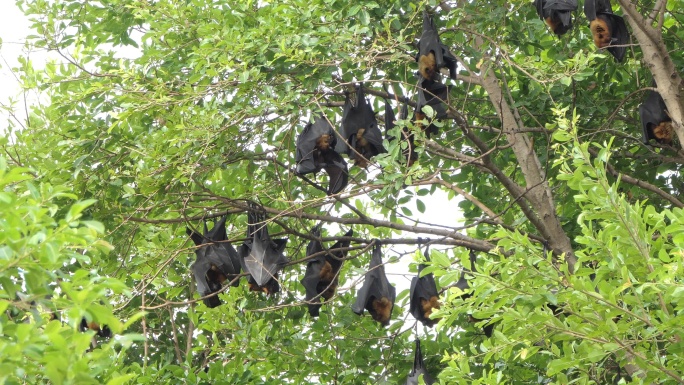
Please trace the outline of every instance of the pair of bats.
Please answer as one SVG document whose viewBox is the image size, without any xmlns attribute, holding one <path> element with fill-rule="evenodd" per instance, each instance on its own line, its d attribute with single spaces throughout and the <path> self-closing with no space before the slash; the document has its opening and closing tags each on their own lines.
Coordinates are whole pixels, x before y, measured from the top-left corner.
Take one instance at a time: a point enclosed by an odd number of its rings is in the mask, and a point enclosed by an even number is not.
<svg viewBox="0 0 684 385">
<path fill-rule="evenodd" d="M 623 62 L 626 51 L 625 45 L 629 43 L 629 34 L 623 18 L 617 15 L 613 14 L 610 0 L 586 0 L 584 4 L 584 12 L 589 22 L 594 44 L 600 49 L 606 48 L 618 62 Z M 539 16 L 551 29 L 556 35 L 560 36 L 568 32 L 572 27 L 572 12 L 576 10 L 578 6 L 577 0 L 535 0 L 534 4 Z"/>
<path fill-rule="evenodd" d="M 439 295 L 434 277 L 432 273 L 427 274 L 421 277 L 421 273 L 425 266 L 424 264 L 419 264 L 418 269 L 418 274 L 412 278 L 410 289 L 410 312 L 416 320 L 420 321 L 426 326 L 431 327 L 439 321 L 438 319 L 431 319 L 430 316 L 434 310 L 440 308 Z M 424 253 L 425 260 L 430 262 L 428 251 L 428 246 Z"/>
<path fill-rule="evenodd" d="M 639 107 L 640 117 L 643 133 L 643 142 L 648 145 L 650 140 L 654 140 L 662 144 L 671 145 L 673 140 L 674 130 L 671 119 L 668 114 L 666 108 L 665 103 L 661 95 L 656 91 L 649 91 L 648 95 L 644 101 Z M 657 87 L 654 81 L 653 87 Z"/>
<path fill-rule="evenodd" d="M 374 320 L 386 327 L 389 323 L 396 296 L 396 290 L 389 282 L 385 273 L 381 252 L 381 246 L 379 241 L 375 239 L 375 244 L 368 271 L 365 276 L 364 284 L 357 294 L 356 300 L 352 307 L 352 311 L 359 315 L 363 315 L 364 309 L 368 311 Z"/>
<path fill-rule="evenodd" d="M 239 284 L 237 277 L 240 273 L 241 269 L 240 259 L 236 250 L 227 240 L 226 228 L 225 224 L 227 217 L 223 216 L 214 225 L 210 232 L 205 220 L 203 236 L 188 227 L 186 231 L 197 247 L 195 251 L 197 259 L 191 267 L 197 286 L 197 291 L 204 297 L 221 291 L 223 283 L 227 281 L 232 281 L 234 287 Z M 203 299 L 204 304 L 208 307 L 213 308 L 218 306 L 222 303 L 216 294 Z"/>
<path fill-rule="evenodd" d="M 420 384 L 419 380 L 422 375 L 424 385 L 431 385 L 435 383 L 434 379 L 430 375 L 427 370 L 424 363 L 420 345 L 420 342 L 417 338 L 415 342 L 416 343 L 414 353 L 414 363 L 411 371 L 404 385 L 416 385 Z"/>
<path fill-rule="evenodd" d="M 348 182 L 348 173 L 347 164 L 340 154 L 347 154 L 356 166 L 366 168 L 370 159 L 376 155 L 386 152 L 382 144 L 383 139 L 382 134 L 378 127 L 374 112 L 365 96 L 363 89 L 363 84 L 360 84 L 354 99 L 347 91 L 343 111 L 343 115 L 339 135 L 341 139 L 337 138 L 337 134 L 326 117 L 320 116 L 312 123 L 308 124 L 297 139 L 296 152 L 297 173 L 303 175 L 310 173 L 316 173 L 322 169 L 328 173 L 329 177 L 328 195 L 337 194 L 345 188 Z"/>
<path fill-rule="evenodd" d="M 347 253 L 344 249 L 348 248 L 350 244 L 350 240 L 342 240 L 336 243 L 329 249 L 324 249 L 318 238 L 320 238 L 320 229 L 317 225 L 310 234 L 317 239 L 311 241 L 307 247 L 307 257 L 315 255 L 308 263 L 305 275 L 301 282 L 306 290 L 306 295 L 305 299 L 308 303 L 308 308 L 309 314 L 313 317 L 317 317 L 321 306 L 320 301 L 322 299 L 327 302 L 334 296 L 338 285 L 339 277 L 339 272 Z M 349 237 L 353 236 L 353 231 L 351 228 L 344 236 Z"/>
</svg>

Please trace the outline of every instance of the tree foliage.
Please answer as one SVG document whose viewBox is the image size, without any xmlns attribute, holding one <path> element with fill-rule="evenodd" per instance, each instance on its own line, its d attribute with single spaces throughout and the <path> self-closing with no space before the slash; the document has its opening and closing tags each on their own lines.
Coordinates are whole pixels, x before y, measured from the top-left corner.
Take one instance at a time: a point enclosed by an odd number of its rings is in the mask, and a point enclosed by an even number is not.
<svg viewBox="0 0 684 385">
<path fill-rule="evenodd" d="M 43 69 L 26 58 L 18 70 L 25 88 L 39 90 L 42 101 L 31 108 L 27 122 L 9 122 L 0 165 L 1 282 L 0 377 L 6 383 L 324 383 L 336 384 L 401 383 L 411 369 L 413 338 L 421 338 L 427 367 L 441 383 L 498 384 L 684 383 L 681 332 L 684 291 L 681 284 L 684 219 L 680 173 L 684 128 L 682 0 L 614 1 L 613 10 L 627 20 L 633 39 L 624 64 L 595 49 L 580 5 L 571 32 L 559 38 L 550 32 L 529 1 L 443 2 L 312 0 L 306 1 L 162 0 L 58 1 L 16 0 L 33 23 L 32 45 L 55 54 Z M 417 84 L 415 56 L 424 8 L 433 13 L 442 40 L 459 60 L 459 75 L 450 84 L 449 119 L 434 122 L 440 133 L 427 137 L 409 114 L 387 133 L 386 153 L 374 157 L 368 169 L 350 168 L 350 184 L 341 195 L 327 196 L 316 184 L 326 184 L 324 173 L 311 178 L 295 175 L 295 141 L 305 124 L 322 112 L 338 127 L 345 93 L 362 81 L 381 124 L 387 102 L 397 114 L 403 105 L 415 109 Z M 196 257 L 185 228 L 202 228 L 203 221 L 228 215 L 228 239 L 237 245 L 245 239 L 248 201 L 263 205 L 271 235 L 290 238 L 285 253 L 290 262 L 279 277 L 282 292 L 270 297 L 249 291 L 245 282 L 220 294 L 223 305 L 212 310 L 203 305 L 188 269 Z M 408 283 L 417 266 L 389 278 L 400 287 L 391 325 L 387 329 L 349 309 L 369 262 L 372 240 L 381 239 L 388 266 L 419 262 L 428 236 L 432 261 L 424 271 L 434 273 L 442 293 L 441 323 L 429 331 L 408 316 Z M 324 243 L 330 245 L 353 227 L 352 248 L 341 272 L 340 290 L 315 320 L 308 315 L 301 284 L 312 227 L 322 222 Z M 637 110 L 654 78 L 665 101 L 678 138 L 673 146 L 643 144 Z M 93 332 L 77 332 L 83 316 L 111 326 L 117 337 L 90 345 Z M 479 253 L 468 296 L 455 287 L 471 249 Z M 414 132 L 418 162 L 407 165 L 402 130 Z M 425 210 L 458 206 L 462 217 L 424 217 Z M 58 314 L 59 321 L 35 312 L 39 307 Z M 484 325 L 493 325 L 493 337 L 483 335 Z"/>
</svg>

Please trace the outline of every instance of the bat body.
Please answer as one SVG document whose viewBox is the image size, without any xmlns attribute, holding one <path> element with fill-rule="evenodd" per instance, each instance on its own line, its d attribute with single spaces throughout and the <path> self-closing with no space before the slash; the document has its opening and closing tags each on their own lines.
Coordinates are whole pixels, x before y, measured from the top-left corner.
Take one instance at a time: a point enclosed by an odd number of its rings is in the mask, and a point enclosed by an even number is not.
<svg viewBox="0 0 684 385">
<path fill-rule="evenodd" d="M 587 18 L 590 22 L 590 29 L 592 33 L 594 43 L 598 49 L 606 48 L 614 57 L 619 62 L 623 62 L 626 51 L 626 47 L 622 46 L 629 43 L 629 33 L 623 18 L 617 15 L 613 14 L 610 0 L 586 0 L 584 4 L 584 12 Z"/>
<path fill-rule="evenodd" d="M 647 97 L 639 108 L 640 116 L 643 132 L 643 140 L 647 145 L 651 139 L 663 144 L 671 145 L 674 133 L 674 130 L 671 119 L 667 113 L 665 104 L 663 99 L 659 93 L 654 91 L 650 91 Z"/>
<path fill-rule="evenodd" d="M 413 277 L 410 288 L 410 312 L 416 320 L 420 321 L 426 326 L 431 327 L 439 321 L 438 319 L 431 319 L 430 316 L 433 310 L 440 308 L 439 296 L 433 274 L 431 273 L 421 277 L 421 272 L 425 266 L 421 263 L 418 268 L 418 272 L 417 276 Z M 428 252 L 426 247 L 425 256 L 426 260 L 429 261 Z"/>
<path fill-rule="evenodd" d="M 429 374 L 425 366 L 420 346 L 420 341 L 416 338 L 416 345 L 414 353 L 414 362 L 413 367 L 404 385 L 418 385 L 420 376 L 422 375 L 425 385 L 430 385 L 434 384 L 434 380 Z"/>
<path fill-rule="evenodd" d="M 385 326 L 389 324 L 396 295 L 396 290 L 389 282 L 386 276 L 382 260 L 380 243 L 376 241 L 369 268 L 369 270 L 365 275 L 365 279 L 364 284 L 357 294 L 356 302 L 352 305 L 352 309 L 356 314 L 361 315 L 364 313 L 364 309 L 368 310 L 373 319 Z"/>
<path fill-rule="evenodd" d="M 425 10 L 423 13 L 423 30 L 418 45 L 419 51 L 415 58 L 419 65 L 419 72 L 424 79 L 435 80 L 438 75 L 441 68 L 448 67 L 451 79 L 456 79 L 456 58 L 450 52 L 447 46 L 441 43 L 439 36 L 432 17 Z"/>
<path fill-rule="evenodd" d="M 264 292 L 268 295 L 279 292 L 280 288 L 278 281 L 278 273 L 288 261 L 283 254 L 288 239 L 278 239 L 272 240 L 269 235 L 266 225 L 264 216 L 258 213 L 258 207 L 251 203 L 248 212 L 248 223 L 247 238 L 237 250 L 243 269 L 250 274 L 248 281 L 251 290 Z"/>
<path fill-rule="evenodd" d="M 427 118 L 422 109 L 424 106 L 428 106 L 432 107 L 435 113 L 434 119 L 444 119 L 448 117 L 449 87 L 439 82 L 439 76 L 436 80 L 432 80 L 426 79 L 421 82 L 418 88 L 418 97 L 415 116 L 417 122 Z M 424 130 L 428 138 L 429 138 L 431 134 L 437 134 L 438 130 L 437 126 L 431 124 L 426 128 Z"/>
<path fill-rule="evenodd" d="M 219 292 L 222 288 L 222 284 L 226 281 L 234 281 L 232 286 L 237 286 L 238 282 L 236 278 L 240 273 L 241 267 L 238 255 L 235 249 L 227 240 L 225 221 L 227 217 L 223 216 L 209 232 L 205 221 L 204 226 L 204 234 L 201 235 L 186 227 L 186 231 L 197 247 L 195 250 L 196 260 L 191 267 L 197 286 L 198 292 L 203 296 Z M 218 306 L 222 303 L 216 294 L 203 300 L 206 306 L 213 308 Z"/>
<path fill-rule="evenodd" d="M 377 154 L 386 152 L 382 144 L 383 139 L 382 134 L 377 124 L 374 111 L 366 99 L 363 90 L 362 83 L 358 88 L 355 102 L 350 96 L 348 92 L 346 95 L 340 133 L 344 140 L 337 143 L 336 150 L 339 153 L 346 153 L 350 158 L 355 160 L 355 165 L 365 168 L 368 164 L 368 160 Z"/>
<path fill-rule="evenodd" d="M 87 332 L 85 331 L 91 330 L 95 331 L 98 337 L 109 338 L 113 335 L 110 329 L 107 325 L 100 326 L 97 322 L 93 321 L 88 322 L 85 317 L 83 317 L 79 326 L 79 330 L 82 332 Z"/>
<path fill-rule="evenodd" d="M 339 241 L 333 245 L 328 253 L 323 254 L 324 249 L 319 240 L 312 240 L 307 247 L 307 256 L 319 253 L 321 253 L 308 262 L 306 272 L 304 278 L 300 281 L 306 290 L 306 301 L 313 302 L 308 304 L 308 308 L 309 312 L 312 317 L 317 317 L 321 306 L 319 297 L 326 301 L 330 300 L 335 294 L 338 283 L 338 274 L 343 263 L 343 259 L 346 255 L 348 251 L 341 251 L 336 249 L 349 247 L 350 241 Z M 320 237 L 320 232 L 317 227 L 311 232 L 314 237 Z M 350 229 L 344 236 L 349 237 L 353 235 L 353 230 Z"/>
<path fill-rule="evenodd" d="M 348 182 L 348 171 L 346 161 L 334 150 L 337 143 L 337 137 L 333 128 L 324 116 L 318 116 L 314 122 L 307 125 L 297 139 L 296 152 L 297 173 L 303 175 L 310 173 L 316 173 L 323 169 L 329 174 L 329 185 L 327 191 L 328 195 L 337 194 L 345 188 Z"/>
<path fill-rule="evenodd" d="M 577 0 L 535 0 L 534 4 L 540 19 L 544 20 L 546 23 L 556 35 L 560 36 L 572 29 L 572 13 L 577 9 L 578 5 Z"/>
<path fill-rule="evenodd" d="M 418 157 L 414 147 L 414 134 L 405 127 L 403 127 L 401 133 L 401 140 L 408 140 L 408 147 L 402 151 L 407 160 L 407 164 L 409 168 Z M 385 118 L 386 136 L 389 142 L 397 138 L 390 135 L 389 131 L 395 127 L 395 115 L 389 102 L 385 100 Z M 408 114 L 408 105 L 403 104 L 400 111 L 399 119 L 403 120 L 407 118 Z"/>
<path fill-rule="evenodd" d="M 476 256 L 475 252 L 471 250 L 469 254 L 469 259 L 471 267 L 470 269 L 463 267 L 461 275 L 455 286 L 464 291 L 472 289 L 466 278 L 466 272 L 476 272 Z M 491 337 L 493 330 L 494 324 L 489 324 L 482 327 L 486 337 Z M 470 298 L 473 294 L 470 292 L 465 292 L 459 297 L 464 300 Z M 473 322 L 483 321 L 470 316 L 470 321 Z"/>
</svg>

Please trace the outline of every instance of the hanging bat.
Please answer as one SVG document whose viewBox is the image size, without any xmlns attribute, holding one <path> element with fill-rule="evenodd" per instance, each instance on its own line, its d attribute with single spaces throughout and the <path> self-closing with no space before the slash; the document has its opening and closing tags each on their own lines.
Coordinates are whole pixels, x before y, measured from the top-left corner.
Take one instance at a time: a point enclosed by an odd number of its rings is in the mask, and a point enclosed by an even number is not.
<svg viewBox="0 0 684 385">
<path fill-rule="evenodd" d="M 572 29 L 572 12 L 576 11 L 578 6 L 577 0 L 535 0 L 534 4 L 540 19 L 544 20 L 546 23 L 557 36 L 560 36 Z"/>
<path fill-rule="evenodd" d="M 88 322 L 86 318 L 83 317 L 79 326 L 79 330 L 82 332 L 87 332 L 85 331 L 91 330 L 95 331 L 98 337 L 109 338 L 113 335 L 110 329 L 107 325 L 100 326 L 97 322 L 93 321 Z"/>
<path fill-rule="evenodd" d="M 346 97 L 343 112 L 341 127 L 341 136 L 346 140 L 337 142 L 336 151 L 339 153 L 346 153 L 350 158 L 355 160 L 355 165 L 363 168 L 367 167 L 369 159 L 380 153 L 385 153 L 386 151 L 382 144 L 383 139 L 382 134 L 377 125 L 374 111 L 366 99 L 363 90 L 363 84 L 360 84 L 357 91 L 356 100 L 352 101 L 349 93 L 345 91 Z"/>
<path fill-rule="evenodd" d="M 463 267 L 460 277 L 456 284 L 454 286 L 460 289 L 464 292 L 460 297 L 461 299 L 466 300 L 472 296 L 471 286 L 470 286 L 466 277 L 466 272 L 477 272 L 476 267 L 476 255 L 474 251 L 470 249 L 469 255 L 469 259 L 471 267 L 470 269 Z M 493 333 L 494 324 L 488 324 L 483 326 L 483 330 L 486 336 L 490 338 Z M 478 322 L 482 320 L 470 316 L 471 322 Z M 467 293 L 466 290 L 470 290 Z"/>
<path fill-rule="evenodd" d="M 310 173 L 316 173 L 323 169 L 329 174 L 329 185 L 327 191 L 328 195 L 337 194 L 345 188 L 348 182 L 348 173 L 346 161 L 334 150 L 337 142 L 336 134 L 332 126 L 325 116 L 319 115 L 313 123 L 308 123 L 297 139 L 296 152 L 297 173 L 303 175 Z"/>
<path fill-rule="evenodd" d="M 410 312 L 416 320 L 420 321 L 426 326 L 431 327 L 436 324 L 439 320 L 430 318 L 432 311 L 440 308 L 439 296 L 433 274 L 430 273 L 421 277 L 421 272 L 425 266 L 424 264 L 419 264 L 418 273 L 412 280 L 410 288 Z M 430 261 L 427 246 L 424 254 L 426 261 Z"/>
<path fill-rule="evenodd" d="M 448 67 L 451 79 L 456 79 L 456 58 L 450 52 L 447 46 L 441 43 L 439 36 L 432 17 L 424 9 L 423 14 L 423 30 L 418 45 L 419 51 L 415 58 L 419 66 L 419 72 L 424 79 L 435 80 L 438 75 L 441 68 Z"/>
<path fill-rule="evenodd" d="M 420 341 L 416 338 L 416 345 L 414 353 L 414 363 L 411 371 L 404 385 L 416 385 L 420 384 L 419 379 L 422 376 L 425 385 L 430 385 L 434 384 L 434 380 L 429 374 L 425 366 L 420 346 Z"/>
<path fill-rule="evenodd" d="M 259 213 L 260 210 L 255 203 L 250 203 L 248 211 L 248 221 L 247 238 L 238 249 L 237 252 L 244 271 L 249 273 L 248 283 L 251 291 L 260 291 L 269 295 L 280 291 L 280 286 L 278 282 L 278 273 L 288 261 L 283 254 L 288 239 L 279 239 L 271 240 L 265 223 L 265 219 L 263 215 Z"/>
<path fill-rule="evenodd" d="M 428 118 L 422 110 L 424 106 L 428 105 L 433 108 L 435 114 L 434 119 L 444 119 L 448 117 L 448 113 L 449 87 L 446 86 L 438 81 L 424 79 L 418 88 L 418 97 L 415 115 L 416 122 L 418 122 Z M 428 138 L 429 138 L 431 134 L 438 134 L 438 127 L 431 123 L 427 128 L 424 129 Z M 420 123 L 417 124 L 422 127 Z"/>
<path fill-rule="evenodd" d="M 241 269 L 240 260 L 234 247 L 227 241 L 226 228 L 225 224 L 227 217 L 223 216 L 214 226 L 211 231 L 207 231 L 207 225 L 204 221 L 204 235 L 201 235 L 186 227 L 186 232 L 191 238 L 197 247 L 195 250 L 196 260 L 191 267 L 197 286 L 197 290 L 202 297 L 221 291 L 224 281 L 233 281 L 233 286 L 237 286 L 239 282 L 236 278 L 240 273 Z M 212 308 L 219 306 L 221 302 L 217 294 L 202 300 L 206 306 Z"/>
<path fill-rule="evenodd" d="M 640 116 L 643 132 L 643 142 L 647 144 L 652 139 L 662 144 L 672 145 L 674 130 L 672 122 L 667 112 L 665 104 L 663 99 L 659 93 L 654 91 L 650 91 L 647 97 L 639 108 Z"/>
<path fill-rule="evenodd" d="M 625 45 L 629 43 L 629 33 L 623 18 L 617 15 L 613 14 L 610 0 L 586 0 L 584 4 L 584 11 L 585 15 L 590 22 L 590 29 L 592 33 L 594 43 L 598 49 L 607 48 L 618 62 L 622 62 L 626 53 L 626 49 Z M 614 47 L 617 45 L 622 47 Z"/>
<path fill-rule="evenodd" d="M 385 326 L 389 324 L 396 295 L 396 290 L 389 282 L 386 276 L 382 260 L 380 243 L 377 239 L 370 262 L 369 270 L 365 275 L 365 280 L 363 285 L 357 294 L 357 299 L 352 309 L 356 314 L 361 315 L 364 313 L 364 309 L 368 310 L 373 319 Z"/>
<path fill-rule="evenodd" d="M 321 306 L 319 297 L 321 297 L 326 301 L 330 300 L 335 294 L 338 283 L 338 273 L 343 263 L 343 259 L 346 255 L 348 251 L 340 251 L 339 248 L 349 248 L 350 241 L 341 241 L 337 242 L 330 248 L 328 253 L 323 253 L 324 249 L 319 240 L 312 240 L 307 247 L 307 256 L 319 253 L 316 257 L 308 262 L 306 272 L 304 278 L 300 281 L 306 290 L 306 301 L 310 302 L 308 305 L 309 314 L 313 317 L 317 317 Z M 319 238 L 320 234 L 319 228 L 315 227 L 312 231 L 312 236 Z M 353 236 L 353 231 L 351 228 L 344 236 L 349 237 Z"/>
<path fill-rule="evenodd" d="M 407 128 L 402 126 L 401 136 L 401 140 L 408 140 L 408 147 L 401 151 L 406 158 L 408 167 L 410 167 L 418 157 L 418 155 L 415 150 L 414 143 L 414 134 Z M 397 139 L 388 133 L 395 127 L 395 116 L 390 103 L 386 99 L 385 104 L 385 124 L 386 138 L 390 141 Z M 402 104 L 399 117 L 400 120 L 405 120 L 408 115 L 408 104 Z"/>
</svg>

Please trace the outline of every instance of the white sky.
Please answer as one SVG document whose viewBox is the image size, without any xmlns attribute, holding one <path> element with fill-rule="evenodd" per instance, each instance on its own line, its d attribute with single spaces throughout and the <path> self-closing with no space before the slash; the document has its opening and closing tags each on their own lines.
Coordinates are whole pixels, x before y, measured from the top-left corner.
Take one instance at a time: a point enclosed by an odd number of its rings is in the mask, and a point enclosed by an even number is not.
<svg viewBox="0 0 684 385">
<path fill-rule="evenodd" d="M 29 21 L 11 0 L 4 0 L 4 4 L 0 8 L 0 37 L 2 41 L 0 48 L 0 105 L 5 106 L 10 105 L 10 98 L 14 98 L 17 101 L 22 101 L 16 104 L 16 113 L 23 121 L 26 115 L 23 107 L 23 99 L 19 83 L 13 74 L 12 69 L 18 65 L 17 57 L 27 52 L 24 48 L 24 41 L 26 36 L 30 34 Z M 0 114 L 2 121 L 0 124 L 0 132 L 4 132 L 4 130 L 7 126 L 7 120 L 12 118 L 4 109 Z"/>
</svg>

